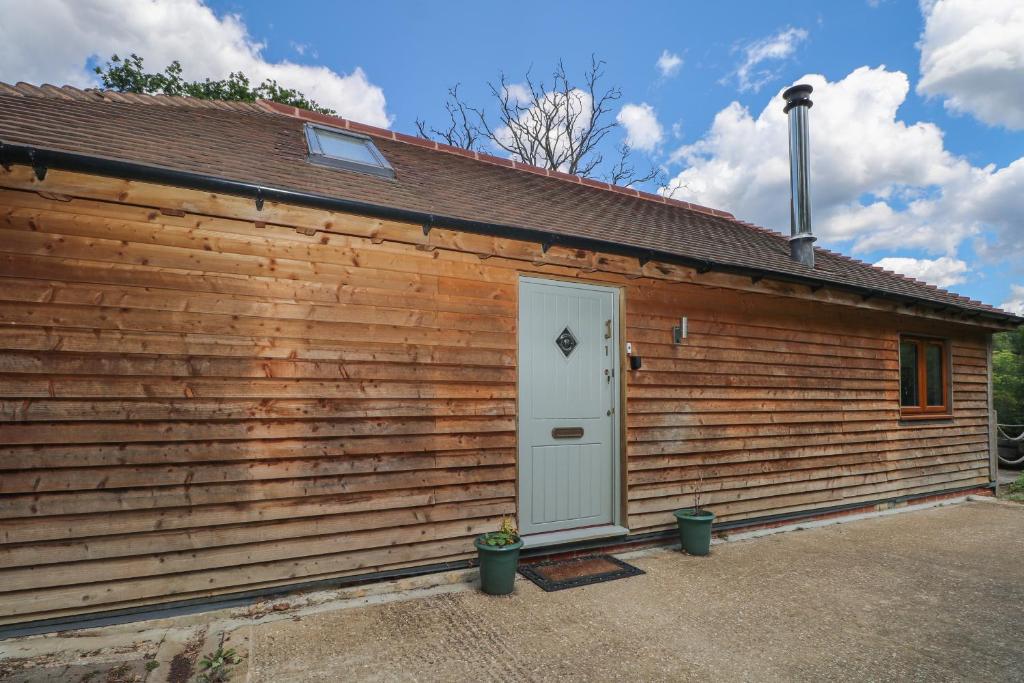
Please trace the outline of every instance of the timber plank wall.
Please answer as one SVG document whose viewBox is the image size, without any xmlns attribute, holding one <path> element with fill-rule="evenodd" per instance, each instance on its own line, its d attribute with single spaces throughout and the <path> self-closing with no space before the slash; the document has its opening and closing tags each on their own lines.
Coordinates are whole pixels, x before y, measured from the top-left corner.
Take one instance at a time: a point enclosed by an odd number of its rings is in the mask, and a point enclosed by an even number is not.
<svg viewBox="0 0 1024 683">
<path fill-rule="evenodd" d="M 602 255 L 450 232 L 295 207 L 268 205 L 258 213 L 250 200 L 51 170 L 42 183 L 17 166 L 0 180 L 0 624 L 176 600 L 471 557 L 471 538 L 515 511 L 516 283 L 520 273 L 568 276 L 625 287 L 626 334 L 645 364 L 627 378 L 628 523 L 634 533 L 668 529 L 673 509 L 690 505 L 695 480 L 703 472 L 706 500 L 722 521 L 988 483 L 986 332 L 953 323 L 895 314 L 888 304 L 797 288 Z M 954 421 L 899 424 L 897 339 L 900 332 L 940 333 L 952 339 Z M 671 327 L 688 315 L 690 337 L 679 347 L 670 343 Z"/>
</svg>

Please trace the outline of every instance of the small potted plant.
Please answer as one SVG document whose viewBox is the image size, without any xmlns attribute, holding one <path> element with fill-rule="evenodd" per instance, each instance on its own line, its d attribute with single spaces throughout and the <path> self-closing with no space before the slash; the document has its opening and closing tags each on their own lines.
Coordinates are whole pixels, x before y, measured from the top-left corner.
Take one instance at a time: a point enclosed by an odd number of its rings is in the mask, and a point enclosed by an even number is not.
<svg viewBox="0 0 1024 683">
<path fill-rule="evenodd" d="M 694 504 L 692 508 L 678 510 L 674 512 L 678 526 L 682 550 L 689 554 L 703 556 L 708 555 L 710 550 L 712 526 L 715 517 L 714 513 L 701 508 L 701 500 L 703 484 L 703 474 L 698 479 L 694 491 Z"/>
<path fill-rule="evenodd" d="M 488 532 L 477 537 L 474 544 L 478 551 L 482 592 L 493 595 L 506 595 L 512 593 L 517 569 L 520 548 L 523 544 L 515 524 L 511 518 L 504 518 L 498 531 Z"/>
</svg>

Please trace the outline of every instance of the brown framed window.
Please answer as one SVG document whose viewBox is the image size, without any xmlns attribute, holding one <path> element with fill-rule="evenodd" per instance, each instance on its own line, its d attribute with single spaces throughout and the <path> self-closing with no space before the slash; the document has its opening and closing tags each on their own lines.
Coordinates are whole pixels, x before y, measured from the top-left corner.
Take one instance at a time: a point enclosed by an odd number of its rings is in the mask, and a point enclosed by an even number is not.
<svg viewBox="0 0 1024 683">
<path fill-rule="evenodd" d="M 948 347 L 946 342 L 942 340 L 904 336 L 900 340 L 899 354 L 900 358 L 900 400 L 902 416 L 910 418 L 929 418 L 951 416 L 950 393 L 950 373 Z"/>
</svg>

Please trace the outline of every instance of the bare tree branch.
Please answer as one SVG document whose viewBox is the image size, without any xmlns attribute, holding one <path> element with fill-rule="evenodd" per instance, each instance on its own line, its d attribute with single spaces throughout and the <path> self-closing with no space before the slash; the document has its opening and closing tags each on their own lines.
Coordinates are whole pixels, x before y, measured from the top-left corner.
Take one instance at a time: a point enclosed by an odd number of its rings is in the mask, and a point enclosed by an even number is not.
<svg viewBox="0 0 1024 683">
<path fill-rule="evenodd" d="M 665 190 L 664 195 L 665 196 L 673 200 L 677 191 L 688 188 L 688 186 L 677 177 L 673 181 L 671 185 Z"/>
<path fill-rule="evenodd" d="M 626 144 L 622 144 L 619 148 L 619 157 L 610 171 L 603 177 L 608 183 L 629 187 L 636 184 L 654 181 L 661 185 L 665 183 L 664 172 L 652 165 L 642 175 L 638 173 L 632 162 L 632 149 Z"/>
<path fill-rule="evenodd" d="M 550 83 L 534 79 L 531 68 L 519 84 L 512 83 L 503 72 L 497 82 L 488 82 L 491 99 L 491 108 L 475 107 L 468 104 L 458 95 L 459 84 L 449 89 L 445 109 L 450 123 L 443 129 L 431 128 L 422 120 L 415 121 L 419 134 L 428 139 L 438 139 L 450 145 L 477 150 L 486 141 L 518 160 L 545 168 L 587 177 L 597 177 L 606 165 L 601 149 L 608 135 L 620 126 L 613 113 L 622 95 L 618 87 L 602 87 L 605 62 L 592 55 L 590 67 L 579 86 L 572 84 L 561 59 L 554 67 Z M 609 182 L 629 186 L 662 178 L 661 172 L 653 166 L 640 174 L 632 162 L 632 150 L 624 144 L 618 148 L 618 157 L 602 177 Z"/>
<path fill-rule="evenodd" d="M 428 127 L 425 121 L 417 119 L 415 123 L 420 136 L 427 139 L 434 139 L 435 135 L 448 145 L 471 150 L 477 149 L 481 136 L 481 131 L 474 121 L 476 112 L 471 111 L 458 95 L 459 83 L 448 89 L 448 97 L 445 103 L 445 107 L 449 120 L 449 124 L 447 128 L 440 130 L 432 127 Z"/>
</svg>

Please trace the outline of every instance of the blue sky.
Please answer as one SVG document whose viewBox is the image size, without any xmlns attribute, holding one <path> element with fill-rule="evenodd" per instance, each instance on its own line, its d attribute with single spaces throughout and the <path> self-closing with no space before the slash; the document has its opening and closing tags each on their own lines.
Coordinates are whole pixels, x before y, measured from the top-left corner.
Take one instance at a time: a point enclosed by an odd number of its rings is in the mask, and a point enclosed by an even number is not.
<svg viewBox="0 0 1024 683">
<path fill-rule="evenodd" d="M 542 16 L 522 29 L 509 30 L 502 3 L 470 2 L 384 2 L 367 3 L 305 2 L 293 5 L 300 11 L 282 12 L 280 2 L 208 2 L 219 13 L 240 13 L 255 38 L 265 41 L 268 60 L 294 60 L 328 65 L 343 73 L 361 65 L 373 82 L 384 89 L 395 129 L 413 132 L 415 118 L 441 114 L 440 103 L 448 86 L 461 82 L 467 99 L 481 101 L 486 97 L 486 83 L 503 71 L 517 78 L 532 66 L 536 74 L 546 74 L 559 58 L 580 74 L 594 53 L 607 62 L 608 82 L 621 86 L 625 101 L 646 101 L 656 106 L 665 122 L 681 122 L 688 139 L 706 130 L 714 114 L 732 99 L 759 109 L 776 90 L 811 72 L 839 78 L 862 65 L 883 65 L 917 76 L 920 54 L 915 45 L 924 24 L 917 3 L 889 0 L 874 6 L 865 1 L 852 0 L 840 2 L 665 2 L 635 3 L 632 7 L 620 2 L 516 2 L 518 16 Z M 1003 164 L 1019 157 L 1024 138 L 946 113 L 941 101 L 911 95 L 900 112 L 905 119 L 941 121 L 950 150 L 981 162 Z M 734 81 L 721 79 L 736 67 L 743 45 L 789 27 L 804 27 L 810 35 L 792 58 L 775 64 L 777 75 L 758 92 L 739 92 Z M 654 63 L 665 49 L 685 59 L 675 79 L 661 79 Z"/>
<path fill-rule="evenodd" d="M 848 0 L 841 2 L 518 2 L 509 16 L 507 4 L 479 2 L 387 2 L 361 3 L 238 1 L 150 0 L 127 12 L 117 0 L 43 0 L 28 7 L 13 0 L 0 0 L 13 18 L 0 32 L 0 79 L 89 84 L 86 64 L 115 51 L 141 53 L 153 69 L 179 57 L 190 77 L 222 77 L 226 69 L 239 68 L 257 78 L 269 76 L 300 89 L 352 118 L 412 133 L 417 116 L 440 125 L 446 88 L 458 82 L 467 101 L 487 102 L 487 83 L 503 71 L 516 83 L 531 66 L 536 76 L 546 76 L 559 58 L 572 75 L 582 75 L 593 53 L 606 62 L 606 82 L 622 88 L 621 106 L 641 108 L 648 143 L 636 151 L 640 159 L 661 167 L 678 197 L 722 208 L 777 230 L 788 232 L 784 126 L 778 92 L 805 76 L 816 86 L 811 121 L 815 229 L 823 244 L 992 303 L 1024 308 L 1024 93 L 1024 10 L 1016 0 Z M 66 20 L 67 41 L 56 46 L 40 38 L 37 11 Z M 662 73 L 656 64 L 663 54 L 679 62 L 671 73 Z M 618 143 L 635 130 L 623 128 L 608 144 Z"/>
</svg>

